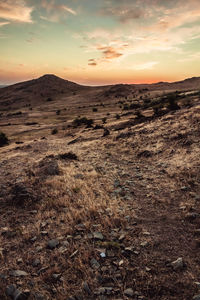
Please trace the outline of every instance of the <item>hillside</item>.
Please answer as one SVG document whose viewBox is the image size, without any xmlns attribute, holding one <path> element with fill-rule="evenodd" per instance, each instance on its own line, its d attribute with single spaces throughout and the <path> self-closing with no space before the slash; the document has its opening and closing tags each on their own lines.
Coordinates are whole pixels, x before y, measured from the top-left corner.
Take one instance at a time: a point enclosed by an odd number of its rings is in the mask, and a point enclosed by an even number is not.
<svg viewBox="0 0 200 300">
<path fill-rule="evenodd" d="M 4 108 L 1 112 L 0 127 L 9 140 L 0 146 L 0 258 L 1 264 L 0 279 L 0 299 L 57 300 L 126 300 L 130 299 L 145 300 L 178 300 L 199 299 L 199 290 L 200 262 L 198 258 L 200 239 L 200 185 L 199 172 L 200 128 L 199 124 L 200 112 L 200 93 L 197 80 L 193 87 L 184 92 L 182 88 L 176 92 L 164 88 L 161 92 L 145 90 L 139 91 L 135 86 L 121 85 L 94 88 L 82 87 L 64 81 L 62 87 L 71 86 L 72 95 L 66 96 L 61 94 L 51 101 L 31 102 L 31 106 L 22 106 L 16 110 L 15 104 Z M 42 80 L 52 86 L 51 77 L 31 81 L 31 89 L 36 91 Z M 17 84 L 9 90 L 16 89 Z M 59 78 L 57 86 L 61 85 Z"/>
<path fill-rule="evenodd" d="M 18 107 L 25 105 L 36 104 L 40 103 L 41 101 L 45 101 L 55 99 L 63 94 L 67 94 L 67 96 L 72 95 L 77 92 L 83 91 L 86 87 L 77 84 L 60 78 L 54 75 L 48 74 L 39 78 L 28 81 L 15 84 L 4 88 L 0 90 L 0 104 L 6 106 L 10 105 Z"/>
<path fill-rule="evenodd" d="M 131 97 L 145 95 L 149 93 L 162 93 L 166 91 L 172 91 L 181 90 L 185 91 L 199 89 L 200 87 L 200 77 L 196 77 L 173 83 L 162 82 L 153 84 L 119 84 L 115 85 L 94 87 L 84 86 L 63 79 L 51 74 L 47 74 L 37 79 L 19 83 L 0 89 L 0 109 L 4 110 L 8 107 L 19 109 L 23 107 L 32 106 L 44 105 L 46 101 L 52 101 L 63 100 L 63 102 L 68 101 L 74 96 L 75 102 L 78 95 L 81 98 L 91 97 L 91 102 L 93 98 L 98 98 L 98 101 L 103 101 L 110 98 Z"/>
</svg>

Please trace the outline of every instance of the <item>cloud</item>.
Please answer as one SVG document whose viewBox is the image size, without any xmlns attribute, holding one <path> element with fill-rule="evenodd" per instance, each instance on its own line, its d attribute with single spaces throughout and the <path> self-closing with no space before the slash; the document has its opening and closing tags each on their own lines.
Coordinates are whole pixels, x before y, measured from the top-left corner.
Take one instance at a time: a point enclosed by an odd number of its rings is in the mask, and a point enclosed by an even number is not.
<svg viewBox="0 0 200 300">
<path fill-rule="evenodd" d="M 88 61 L 88 65 L 91 66 L 97 66 L 97 61 L 96 63 L 95 59 L 89 59 Z"/>
<path fill-rule="evenodd" d="M 103 56 L 106 60 L 108 60 L 112 59 L 117 58 L 123 55 L 123 54 L 118 51 L 119 50 L 115 48 L 110 46 L 98 46 L 97 49 L 98 50 L 102 52 Z"/>
<path fill-rule="evenodd" d="M 2 0 L 4 1 L 0 1 L 0 18 L 7 20 L 17 22 L 30 23 L 34 22 L 32 20 L 31 14 L 34 8 L 32 7 L 28 7 L 25 2 L 26 1 L 20 0 Z"/>
<path fill-rule="evenodd" d="M 158 64 L 158 62 L 154 61 L 150 61 L 152 62 L 148 62 L 141 64 L 140 64 L 133 66 L 133 69 L 136 70 L 146 70 L 153 69 L 154 66 Z"/>
<path fill-rule="evenodd" d="M 144 10 L 139 7 L 132 7 L 134 8 L 127 7 L 123 5 L 121 5 L 117 7 L 107 7 L 102 9 L 100 13 L 103 15 L 104 15 L 116 18 L 118 20 L 122 23 L 126 23 L 131 20 L 135 19 L 139 19 L 145 17 L 146 14 Z"/>
<path fill-rule="evenodd" d="M 44 20 L 53 22 L 57 22 L 61 19 L 65 17 L 66 17 L 66 13 L 68 14 L 75 15 L 73 16 L 77 15 L 76 11 L 69 7 L 63 4 L 57 4 L 55 0 L 50 1 L 46 0 L 42 0 L 41 4 L 42 8 L 44 8 L 46 12 L 46 16 L 40 16 L 40 18 Z"/>
<path fill-rule="evenodd" d="M 10 24 L 10 22 L 0 22 L 0 27 L 3 26 Z"/>
</svg>

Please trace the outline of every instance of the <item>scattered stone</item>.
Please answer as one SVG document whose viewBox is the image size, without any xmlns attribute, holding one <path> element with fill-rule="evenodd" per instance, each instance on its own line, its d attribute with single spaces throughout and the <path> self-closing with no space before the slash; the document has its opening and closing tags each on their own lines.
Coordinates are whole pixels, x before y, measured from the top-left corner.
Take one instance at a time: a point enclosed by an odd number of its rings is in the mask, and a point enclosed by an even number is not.
<svg viewBox="0 0 200 300">
<path fill-rule="evenodd" d="M 49 240 L 47 245 L 49 249 L 50 248 L 52 250 L 56 248 L 59 244 L 59 241 L 56 239 L 51 239 L 53 240 Z"/>
<path fill-rule="evenodd" d="M 96 259 L 92 258 L 90 261 L 91 267 L 94 269 L 99 269 L 100 267 L 100 265 Z"/>
<path fill-rule="evenodd" d="M 34 295 L 34 299 L 37 300 L 46 300 L 46 297 L 42 294 L 38 292 L 37 291 Z"/>
<path fill-rule="evenodd" d="M 100 254 L 101 258 L 105 258 L 106 256 L 105 252 L 101 252 Z"/>
<path fill-rule="evenodd" d="M 171 264 L 174 270 L 179 270 L 183 269 L 184 265 L 183 260 L 182 258 L 178 258 L 178 259 L 172 262 Z"/>
<path fill-rule="evenodd" d="M 114 188 L 117 188 L 121 186 L 120 182 L 117 178 L 114 182 Z"/>
<path fill-rule="evenodd" d="M 133 297 L 134 294 L 133 289 L 129 288 L 125 290 L 124 293 L 127 297 Z"/>
<path fill-rule="evenodd" d="M 141 243 L 140 246 L 145 247 L 149 244 L 147 243 L 149 242 L 145 241 Z"/>
<path fill-rule="evenodd" d="M 31 240 L 29 241 L 34 242 L 38 239 L 37 238 L 35 235 L 32 239 L 31 237 Z"/>
<path fill-rule="evenodd" d="M 197 213 L 189 213 L 185 216 L 185 220 L 191 222 L 198 218 L 200 215 Z"/>
<path fill-rule="evenodd" d="M 58 280 L 61 278 L 62 274 L 60 272 L 59 274 L 55 273 L 52 275 L 53 279 Z"/>
<path fill-rule="evenodd" d="M 84 282 L 83 285 L 83 290 L 89 295 L 92 293 L 89 286 L 87 282 Z"/>
<path fill-rule="evenodd" d="M 46 231 L 41 231 L 41 235 L 46 236 L 44 235 L 48 235 L 48 232 Z"/>
<path fill-rule="evenodd" d="M 35 259 L 32 265 L 34 266 L 32 267 L 38 267 L 36 266 L 40 265 L 40 263 L 41 263 L 39 259 Z"/>
<path fill-rule="evenodd" d="M 200 300 L 200 293 L 199 295 L 196 295 L 191 299 L 196 300 Z"/>
<path fill-rule="evenodd" d="M 94 232 L 93 234 L 93 238 L 99 240 L 103 240 L 104 238 L 105 237 L 101 234 L 103 233 L 98 232 Z"/>
<path fill-rule="evenodd" d="M 39 252 L 43 249 L 42 246 L 37 246 L 36 249 L 37 252 Z"/>
<path fill-rule="evenodd" d="M 11 275 L 17 277 L 29 276 L 28 275 L 28 273 L 24 271 L 20 270 L 13 270 L 15 271 L 11 271 Z"/>
<path fill-rule="evenodd" d="M 121 234 L 119 238 L 119 241 L 121 241 L 125 239 L 125 234 Z"/>
</svg>

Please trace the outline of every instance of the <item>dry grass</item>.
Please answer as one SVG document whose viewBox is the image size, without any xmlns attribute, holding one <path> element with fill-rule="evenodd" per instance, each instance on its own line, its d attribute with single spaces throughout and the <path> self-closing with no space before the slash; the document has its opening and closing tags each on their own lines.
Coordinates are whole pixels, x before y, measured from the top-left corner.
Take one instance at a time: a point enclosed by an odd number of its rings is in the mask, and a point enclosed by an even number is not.
<svg viewBox="0 0 200 300">
<path fill-rule="evenodd" d="M 1 156 L 0 193 L 1 221 L 0 240 L 2 249 L 0 252 L 2 280 L 0 284 L 0 298 L 6 300 L 5 289 L 8 284 L 16 283 L 20 290 L 30 289 L 31 293 L 30 299 L 34 299 L 35 293 L 39 291 L 48 299 L 65 300 L 72 296 L 78 299 L 127 299 L 123 292 L 127 288 L 133 288 L 135 299 L 184 299 L 191 299 L 198 290 L 194 282 L 199 279 L 198 232 L 200 221 L 198 216 L 199 210 L 199 118 L 200 107 L 198 97 L 194 102 L 192 107 L 182 109 L 159 118 L 144 120 L 139 124 L 134 124 L 134 116 L 124 116 L 117 120 L 114 116 L 120 111 L 116 104 L 120 99 L 115 99 L 103 106 L 98 106 L 98 113 L 92 112 L 92 105 L 85 100 L 80 104 L 77 94 L 69 101 L 78 100 L 71 110 L 62 111 L 60 116 L 52 113 L 54 103 L 45 104 L 46 113 L 43 121 L 43 112 L 38 113 L 38 108 L 31 111 L 31 120 L 39 123 L 40 127 L 29 126 L 30 132 L 24 124 L 24 118 L 11 118 L 12 125 L 15 121 L 20 125 L 5 126 L 5 131 L 11 138 L 10 145 L 0 149 Z M 103 129 L 94 130 L 83 127 L 77 128 L 67 127 L 80 112 L 88 118 L 94 118 L 95 124 L 100 124 L 103 117 L 107 117 L 106 127 L 110 129 L 110 136 L 103 137 Z M 9 192 L 20 182 L 31 196 L 17 203 Z M 57 174 L 51 175 L 43 173 L 41 162 L 49 164 L 49 158 L 58 168 Z M 183 257 L 186 267 L 179 271 L 173 271 L 169 264 L 179 257 Z M 29 276 L 22 278 L 15 278 L 9 275 L 12 269 L 19 269 L 27 272 Z M 58 155 L 69 152 L 76 154 L 79 160 L 63 159 Z M 51 239 L 57 239 L 60 245 L 52 251 L 47 246 L 47 242 Z M 99 287 L 112 287 L 110 294 L 98 295 Z M 102 232 L 103 240 L 96 240 L 93 236 L 93 232 Z M 55 125 L 59 127 L 58 134 L 51 136 L 51 130 Z M 90 296 L 82 287 L 86 281 L 91 291 Z M 90 262 L 94 258 L 100 265 L 96 268 Z M 58 101 L 55 109 L 60 109 L 64 101 Z M 35 259 L 41 260 L 37 267 L 32 265 Z M 116 131 L 116 127 L 124 123 L 124 129 Z M 16 146 L 18 138 L 24 143 Z M 106 259 L 100 256 L 101 252 L 106 253 Z M 53 274 L 59 274 L 57 280 Z"/>
</svg>

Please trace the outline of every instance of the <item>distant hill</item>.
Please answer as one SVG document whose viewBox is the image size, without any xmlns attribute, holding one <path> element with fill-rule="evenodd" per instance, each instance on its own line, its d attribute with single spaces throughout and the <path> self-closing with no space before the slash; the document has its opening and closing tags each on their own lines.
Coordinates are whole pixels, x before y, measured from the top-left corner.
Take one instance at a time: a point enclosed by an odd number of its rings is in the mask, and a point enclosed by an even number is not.
<svg viewBox="0 0 200 300">
<path fill-rule="evenodd" d="M 153 91 L 182 90 L 187 90 L 200 89 L 200 77 L 195 77 L 171 83 L 167 82 L 161 82 L 150 84 L 120 84 L 98 87 L 83 86 L 78 84 L 58 77 L 52 74 L 47 74 L 38 78 L 8 86 L 0 89 L 0 105 L 4 107 L 12 105 L 12 107 L 28 106 L 36 104 L 41 104 L 41 101 L 50 101 L 60 99 L 66 100 L 68 97 L 76 95 L 82 96 L 90 101 L 90 97 L 101 99 L 107 99 L 117 97 L 121 97 L 132 94 L 137 93 L 137 91 L 144 92 Z"/>
<path fill-rule="evenodd" d="M 31 103 L 37 103 L 43 100 L 48 100 L 50 101 L 56 99 L 60 95 L 64 94 L 71 95 L 79 91 L 88 88 L 64 79 L 63 79 L 51 74 L 47 74 L 43 76 L 36 79 L 18 83 L 7 87 L 2 88 L 0 91 L 0 103 L 4 105 L 11 105 L 15 103 L 21 104 L 24 102 L 28 104 Z"/>
</svg>

